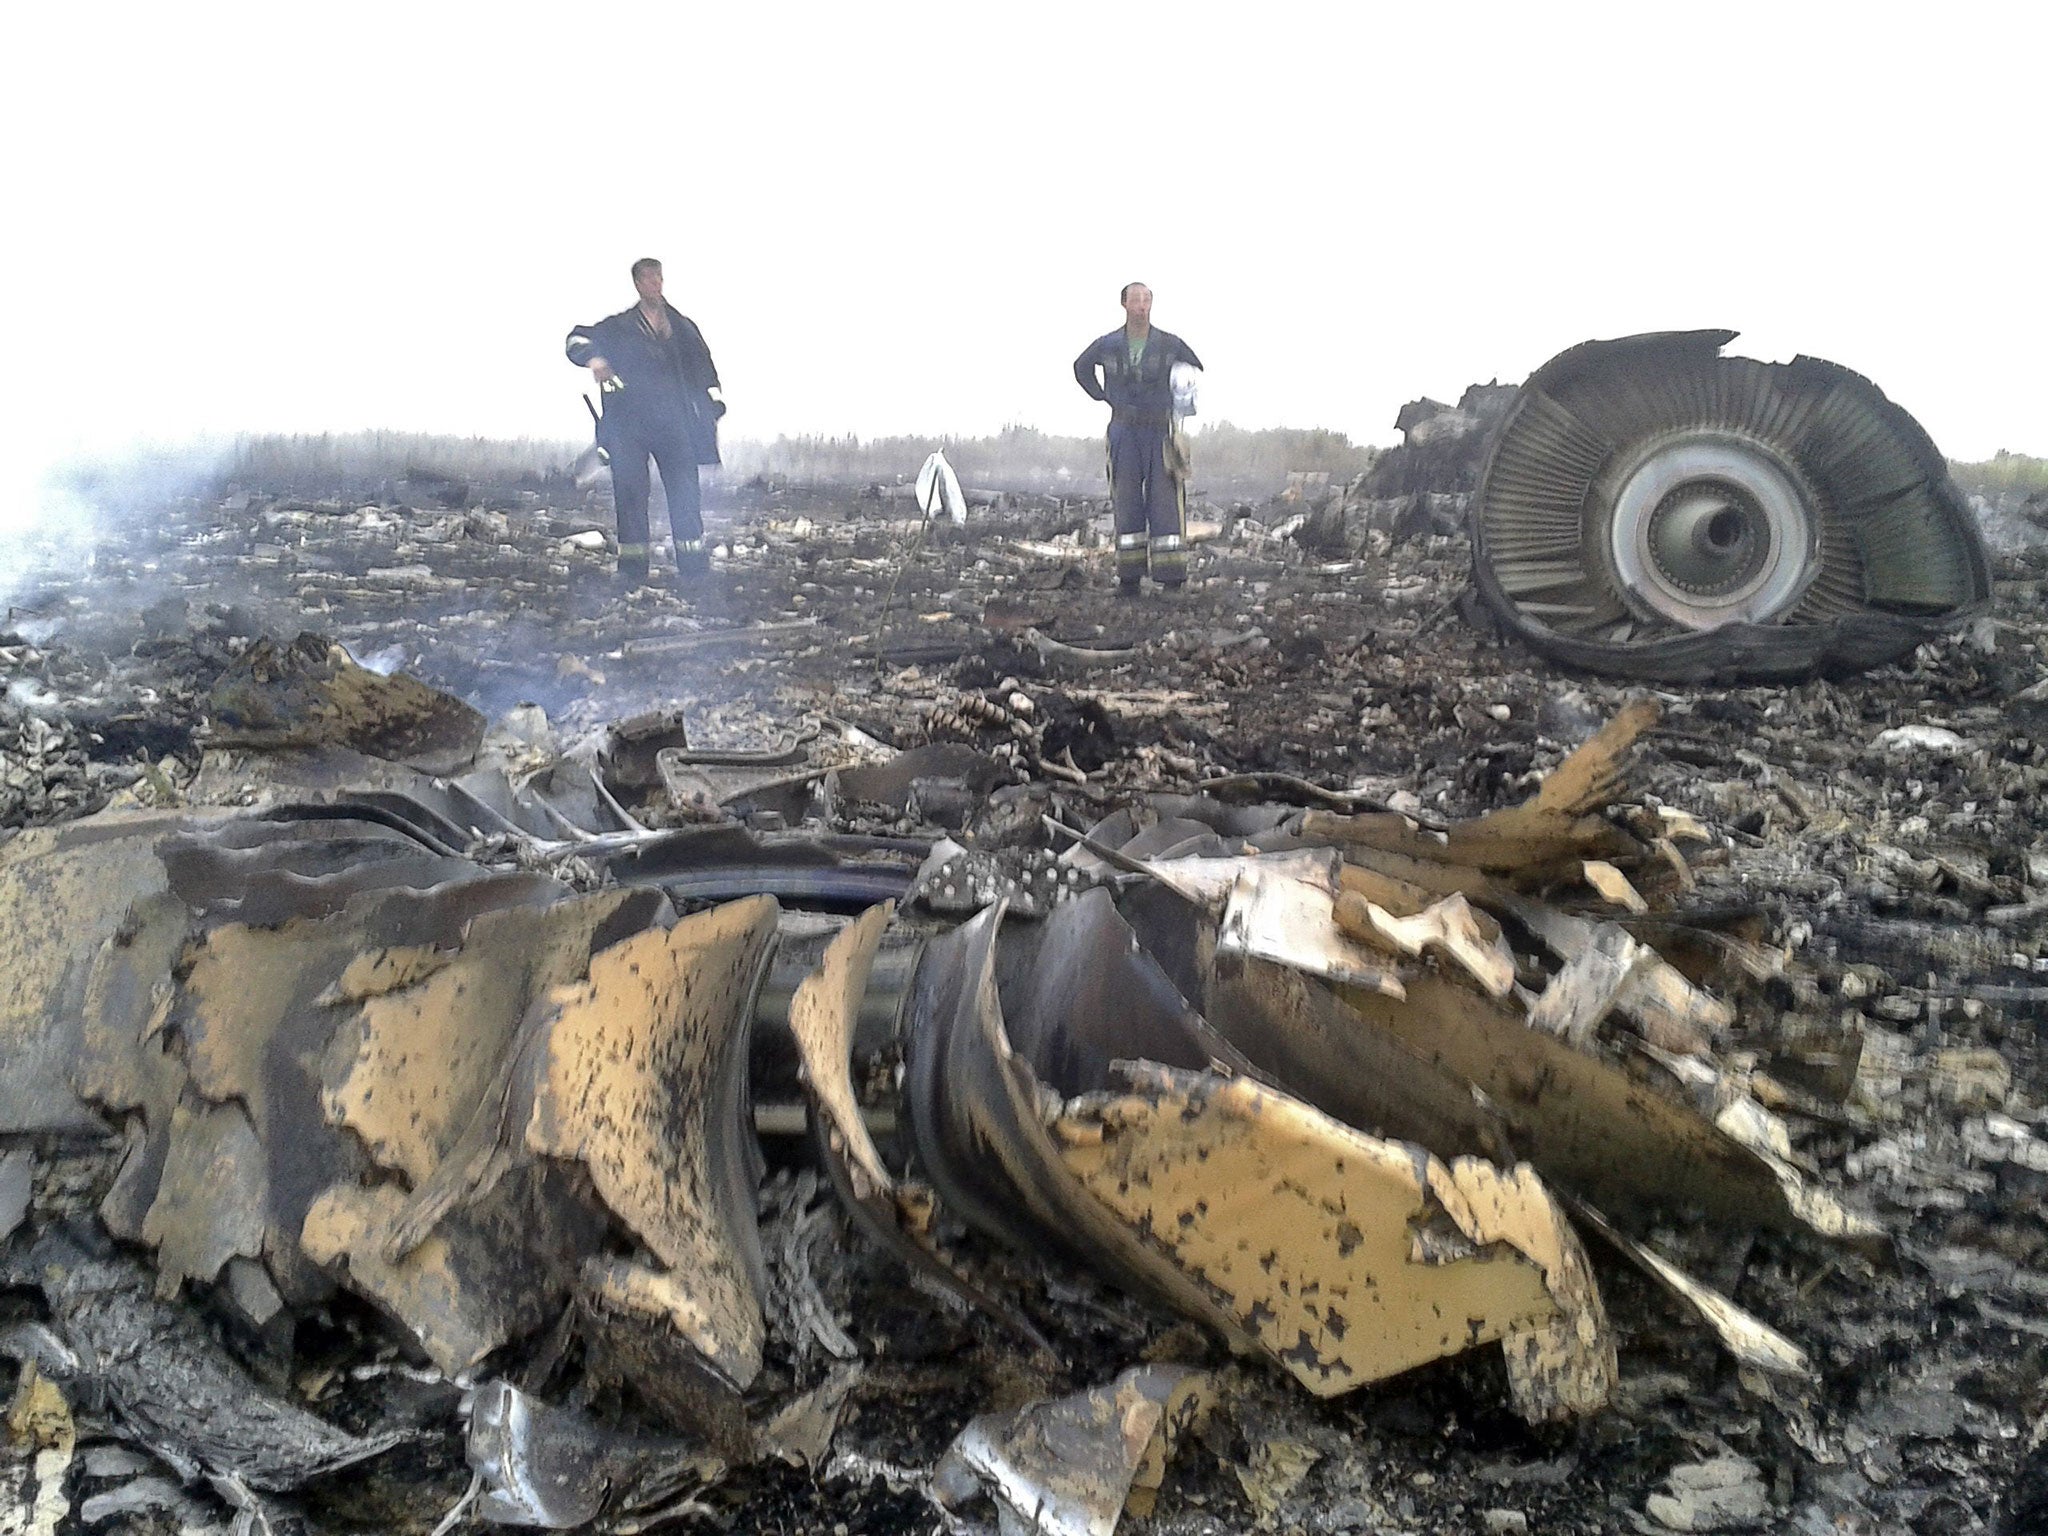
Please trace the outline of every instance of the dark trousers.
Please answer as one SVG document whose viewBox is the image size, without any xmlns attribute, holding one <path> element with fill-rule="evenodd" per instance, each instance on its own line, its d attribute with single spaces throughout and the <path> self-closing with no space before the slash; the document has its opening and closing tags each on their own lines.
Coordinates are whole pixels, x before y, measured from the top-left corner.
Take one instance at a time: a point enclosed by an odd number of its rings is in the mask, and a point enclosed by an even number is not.
<svg viewBox="0 0 2048 1536">
<path fill-rule="evenodd" d="M 652 428 L 637 424 L 623 425 L 609 446 L 618 532 L 620 572 L 644 577 L 648 569 L 650 551 L 649 506 L 651 482 L 649 457 L 660 471 L 679 568 L 687 555 L 702 551 L 701 497 L 698 464 L 688 433 L 680 424 L 672 428 Z"/>
<path fill-rule="evenodd" d="M 1167 465 L 1169 426 L 1113 421 L 1109 429 L 1108 450 L 1116 536 L 1117 572 L 1120 582 L 1133 586 L 1147 571 L 1162 585 L 1178 585 L 1186 579 L 1184 487 Z"/>
</svg>

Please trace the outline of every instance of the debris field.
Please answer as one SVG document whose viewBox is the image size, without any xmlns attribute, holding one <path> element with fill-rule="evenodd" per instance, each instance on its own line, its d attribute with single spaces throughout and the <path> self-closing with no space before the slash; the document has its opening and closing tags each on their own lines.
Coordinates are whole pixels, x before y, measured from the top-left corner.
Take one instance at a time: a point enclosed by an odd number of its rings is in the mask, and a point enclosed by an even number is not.
<svg viewBox="0 0 2048 1536">
<path fill-rule="evenodd" d="M 605 499 L 562 480 L 494 487 L 417 481 L 323 497 L 247 485 L 164 501 L 18 589 L 0 646 L 0 937 L 8 979 L 0 1013 L 0 1530 L 39 1531 L 597 1529 L 1085 1532 L 2026 1531 L 2048 1518 L 2048 834 L 2048 540 L 2022 506 L 1992 547 L 1990 610 L 1868 672 L 1770 686 L 1612 681 L 1566 670 L 1492 630 L 1470 584 L 1481 410 L 1416 412 L 1405 447 L 1358 484 L 1195 508 L 1189 589 L 1119 599 L 1101 502 L 969 491 L 965 523 L 926 520 L 905 487 L 734 486 L 711 498 L 712 583 L 617 587 Z"/>
</svg>

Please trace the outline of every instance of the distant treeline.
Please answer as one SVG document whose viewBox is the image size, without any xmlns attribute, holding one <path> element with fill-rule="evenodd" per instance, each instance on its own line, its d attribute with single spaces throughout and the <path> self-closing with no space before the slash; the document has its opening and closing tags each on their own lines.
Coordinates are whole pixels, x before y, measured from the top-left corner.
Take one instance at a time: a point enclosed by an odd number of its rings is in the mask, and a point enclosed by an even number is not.
<svg viewBox="0 0 2048 1536">
<path fill-rule="evenodd" d="M 1988 496 L 2011 492 L 2030 495 L 2048 492 L 2048 459 L 2000 450 L 1992 459 L 1976 463 L 1950 463 L 1951 474 L 1960 488 L 1967 493 Z"/>
<path fill-rule="evenodd" d="M 331 434 L 268 435 L 237 438 L 223 472 L 229 482 L 251 488 L 311 495 L 368 490 L 391 481 L 430 480 L 495 484 L 540 483 L 565 477 L 582 444 L 559 440 L 474 438 L 381 430 Z"/>
<path fill-rule="evenodd" d="M 227 483 L 302 495 L 372 495 L 396 482 L 445 480 L 487 486 L 563 484 L 586 443 L 560 440 L 471 438 L 391 431 L 246 437 L 235 441 L 220 471 Z M 732 438 L 724 446 L 728 482 L 768 476 L 805 486 L 907 483 L 932 451 L 943 448 L 963 482 L 974 489 L 1100 494 L 1104 484 L 1104 446 L 1101 437 L 1057 436 L 1015 425 L 991 436 L 781 437 L 769 442 Z M 1196 489 L 1214 498 L 1264 499 L 1283 489 L 1290 471 L 1328 471 L 1338 484 L 1370 467 L 1380 450 L 1353 443 L 1342 433 L 1312 429 L 1245 429 L 1219 422 L 1193 436 Z M 1953 478 L 1967 494 L 2048 493 L 2048 459 L 2000 450 L 1990 461 L 1949 464 Z M 79 474 L 80 489 L 106 489 L 111 470 Z M 195 449 L 173 456 L 189 471 L 201 457 Z"/>
<path fill-rule="evenodd" d="M 860 486 L 909 482 L 930 453 L 942 449 L 969 488 L 1098 494 L 1104 489 L 1104 443 L 1102 437 L 1054 436 L 1029 427 L 1009 427 L 992 436 L 780 437 L 771 442 L 729 438 L 723 446 L 727 481 L 774 477 L 796 484 Z M 236 442 L 223 472 L 227 481 L 240 486 L 301 495 L 372 495 L 382 486 L 408 481 L 447 481 L 494 485 L 545 485 L 565 478 L 585 442 L 457 437 L 389 431 L 247 437 Z M 1339 482 L 1369 467 L 1377 451 L 1326 429 L 1247 429 L 1220 423 L 1202 428 L 1192 439 L 1196 489 L 1215 497 L 1263 498 L 1278 493 L 1290 471 L 1327 471 Z"/>
<path fill-rule="evenodd" d="M 1030 427 L 1011 426 L 991 437 L 912 436 L 871 438 L 809 436 L 733 444 L 727 453 L 727 464 L 740 476 L 770 475 L 808 484 L 867 484 L 909 481 L 930 453 L 941 449 L 968 487 L 1013 491 L 1102 493 L 1105 480 L 1105 442 L 1101 436 L 1055 436 Z M 1333 479 L 1348 478 L 1370 467 L 1377 450 L 1353 443 L 1344 434 L 1320 429 L 1245 429 L 1219 422 L 1191 435 L 1195 488 L 1212 496 L 1263 498 L 1280 492 L 1290 471 L 1329 471 Z"/>
</svg>

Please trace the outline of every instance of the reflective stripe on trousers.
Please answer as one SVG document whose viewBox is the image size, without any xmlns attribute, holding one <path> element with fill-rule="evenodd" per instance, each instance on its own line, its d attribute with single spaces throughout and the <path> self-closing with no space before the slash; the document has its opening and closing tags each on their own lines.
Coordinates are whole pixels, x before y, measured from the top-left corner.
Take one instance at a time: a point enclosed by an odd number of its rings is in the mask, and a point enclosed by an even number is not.
<svg viewBox="0 0 2048 1536">
<path fill-rule="evenodd" d="M 1148 533 L 1142 530 L 1134 533 L 1119 533 L 1116 537 L 1116 564 L 1119 581 L 1135 582 L 1145 574 L 1147 563 Z"/>
<path fill-rule="evenodd" d="M 1150 542 L 1150 569 L 1154 580 L 1164 585 L 1174 585 L 1185 581 L 1187 569 L 1187 554 L 1184 535 L 1173 533 L 1155 536 Z"/>
</svg>

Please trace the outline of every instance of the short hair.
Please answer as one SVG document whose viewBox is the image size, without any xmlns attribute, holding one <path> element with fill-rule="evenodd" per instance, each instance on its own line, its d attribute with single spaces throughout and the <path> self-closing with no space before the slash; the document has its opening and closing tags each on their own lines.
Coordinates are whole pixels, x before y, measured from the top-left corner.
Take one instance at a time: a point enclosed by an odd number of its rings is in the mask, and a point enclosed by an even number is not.
<svg viewBox="0 0 2048 1536">
<path fill-rule="evenodd" d="M 631 278 L 636 284 L 647 269 L 661 270 L 662 264 L 659 259 L 648 257 L 643 257 L 633 263 L 631 269 Z"/>
<path fill-rule="evenodd" d="M 1149 293 L 1149 285 L 1135 281 L 1126 284 L 1120 291 L 1119 300 L 1120 305 L 1128 304 L 1128 295 L 1132 288 L 1141 287 L 1146 287 Z"/>
</svg>

